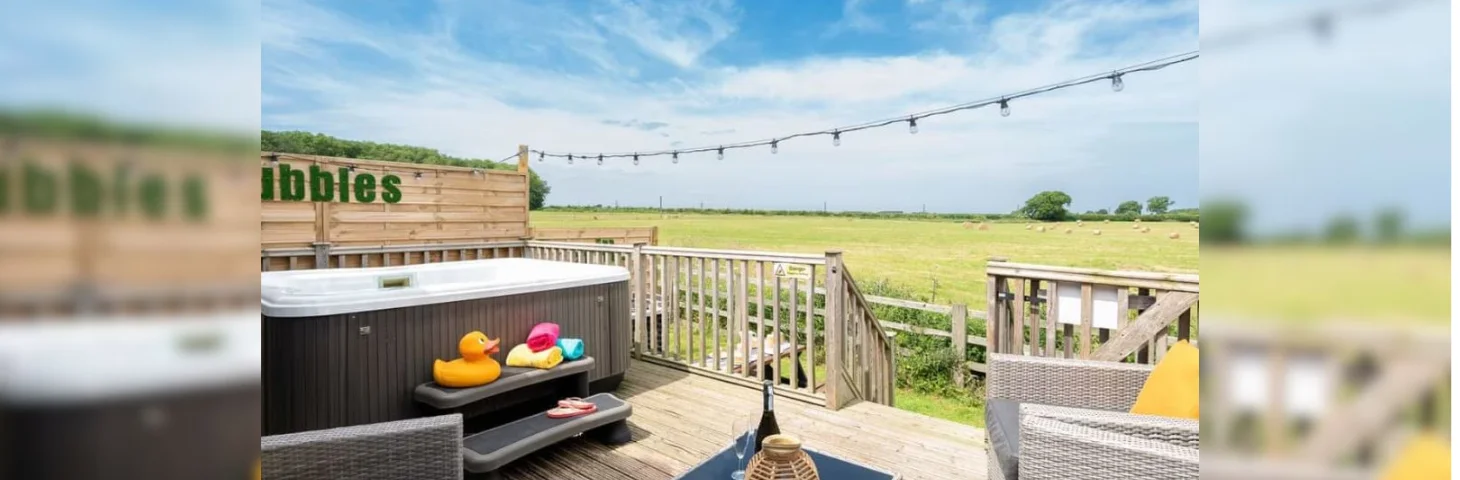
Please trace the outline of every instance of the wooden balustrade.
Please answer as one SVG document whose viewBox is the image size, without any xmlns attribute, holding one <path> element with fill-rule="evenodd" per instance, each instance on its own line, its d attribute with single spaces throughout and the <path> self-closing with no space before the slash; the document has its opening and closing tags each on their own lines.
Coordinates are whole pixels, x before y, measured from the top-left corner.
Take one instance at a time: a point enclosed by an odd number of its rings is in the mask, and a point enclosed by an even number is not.
<svg viewBox="0 0 1460 480">
<path fill-rule="evenodd" d="M 987 264 L 989 319 L 989 346 L 994 352 L 1055 357 L 1157 363 L 1169 348 L 1172 339 L 1196 342 L 1199 277 L 1194 274 L 1118 271 L 1011 263 L 995 260 Z"/>
</svg>

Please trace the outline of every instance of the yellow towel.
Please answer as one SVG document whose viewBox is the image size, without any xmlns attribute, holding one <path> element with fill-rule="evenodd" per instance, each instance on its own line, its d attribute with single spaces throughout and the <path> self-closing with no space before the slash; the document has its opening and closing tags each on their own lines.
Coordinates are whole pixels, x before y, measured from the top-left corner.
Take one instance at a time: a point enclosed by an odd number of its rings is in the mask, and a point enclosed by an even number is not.
<svg viewBox="0 0 1460 480">
<path fill-rule="evenodd" d="M 525 344 L 519 344 L 508 353 L 506 362 L 508 366 L 517 367 L 527 367 L 543 369 L 553 368 L 563 361 L 562 348 L 554 347 L 538 352 L 534 352 Z"/>
</svg>

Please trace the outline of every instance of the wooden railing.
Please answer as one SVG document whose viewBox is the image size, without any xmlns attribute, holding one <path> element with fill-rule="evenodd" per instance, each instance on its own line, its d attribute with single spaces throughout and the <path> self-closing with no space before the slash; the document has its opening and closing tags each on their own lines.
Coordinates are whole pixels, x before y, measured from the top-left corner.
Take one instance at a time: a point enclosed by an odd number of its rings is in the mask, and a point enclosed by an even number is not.
<svg viewBox="0 0 1460 480">
<path fill-rule="evenodd" d="M 1325 322 L 1316 325 L 1289 325 L 1248 321 L 1212 323 L 1203 339 L 1202 446 L 1205 454 L 1251 463 L 1254 459 L 1297 466 L 1309 471 L 1345 466 L 1374 474 L 1384 469 L 1416 433 L 1450 437 L 1451 395 L 1450 331 L 1445 327 L 1423 327 L 1387 322 L 1364 324 L 1349 322 Z"/>
<path fill-rule="evenodd" d="M 1011 263 L 991 260 L 987 265 L 988 291 L 990 349 L 995 352 L 1042 356 L 1147 363 L 1158 363 L 1174 339 L 1196 342 L 1197 324 L 1195 313 L 1199 295 L 1198 275 L 1106 270 Z"/>
<path fill-rule="evenodd" d="M 764 252 L 546 242 L 528 241 L 527 253 L 530 258 L 625 266 L 633 275 L 636 353 L 642 359 L 755 387 L 765 379 L 775 379 L 778 394 L 839 408 L 856 399 L 891 405 L 893 398 L 894 372 L 891 343 L 843 265 L 839 251 L 817 256 Z"/>
<path fill-rule="evenodd" d="M 452 261 L 520 257 L 525 253 L 526 243 L 522 241 L 494 242 L 392 246 L 369 246 L 339 247 L 324 243 L 317 244 L 312 248 L 288 248 L 261 250 L 261 271 L 270 271 L 327 268 L 350 268 L 407 265 Z"/>
</svg>

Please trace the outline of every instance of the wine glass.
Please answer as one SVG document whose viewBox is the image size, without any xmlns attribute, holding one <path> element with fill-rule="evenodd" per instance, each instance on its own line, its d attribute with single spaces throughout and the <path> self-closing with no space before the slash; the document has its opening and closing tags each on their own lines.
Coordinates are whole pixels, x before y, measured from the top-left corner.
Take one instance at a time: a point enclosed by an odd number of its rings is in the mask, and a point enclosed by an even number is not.
<svg viewBox="0 0 1460 480">
<path fill-rule="evenodd" d="M 745 476 L 745 472 L 742 466 L 746 454 L 750 449 L 750 444 L 754 442 L 755 435 L 748 416 L 739 416 L 734 419 L 732 426 L 732 431 L 735 436 L 732 441 L 732 446 L 737 458 L 736 470 L 732 472 L 731 476 L 732 480 L 744 480 Z"/>
</svg>

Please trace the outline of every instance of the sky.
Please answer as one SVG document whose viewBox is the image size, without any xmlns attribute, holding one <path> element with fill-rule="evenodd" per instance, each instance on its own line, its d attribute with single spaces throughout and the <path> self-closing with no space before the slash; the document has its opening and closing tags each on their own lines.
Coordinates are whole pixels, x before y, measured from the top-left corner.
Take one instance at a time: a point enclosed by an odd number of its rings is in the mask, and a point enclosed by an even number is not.
<svg viewBox="0 0 1460 480">
<path fill-rule="evenodd" d="M 261 119 L 264 130 L 310 130 L 343 138 L 426 146 L 454 155 L 500 160 L 522 144 L 551 152 L 590 154 L 687 148 L 768 138 L 877 120 L 1006 94 L 1198 49 L 1196 1 L 981 1 L 865 0 L 796 2 L 764 0 L 605 1 L 391 1 L 263 0 Z M 1160 71 L 1128 75 L 1123 93 L 1102 82 L 1014 102 L 1008 119 L 991 108 L 926 119 L 915 136 L 903 125 L 846 134 L 838 148 L 826 137 L 785 141 L 775 155 L 766 148 L 684 156 L 677 165 L 664 157 L 646 158 L 636 167 L 626 159 L 568 164 L 564 159 L 532 160 L 532 166 L 553 188 L 548 204 L 658 205 L 746 208 L 982 212 L 1009 212 L 1043 189 L 1070 193 L 1075 210 L 1113 209 L 1120 201 L 1169 195 L 1178 207 L 1195 206 L 1198 198 L 1198 63 L 1192 62 Z"/>
</svg>

